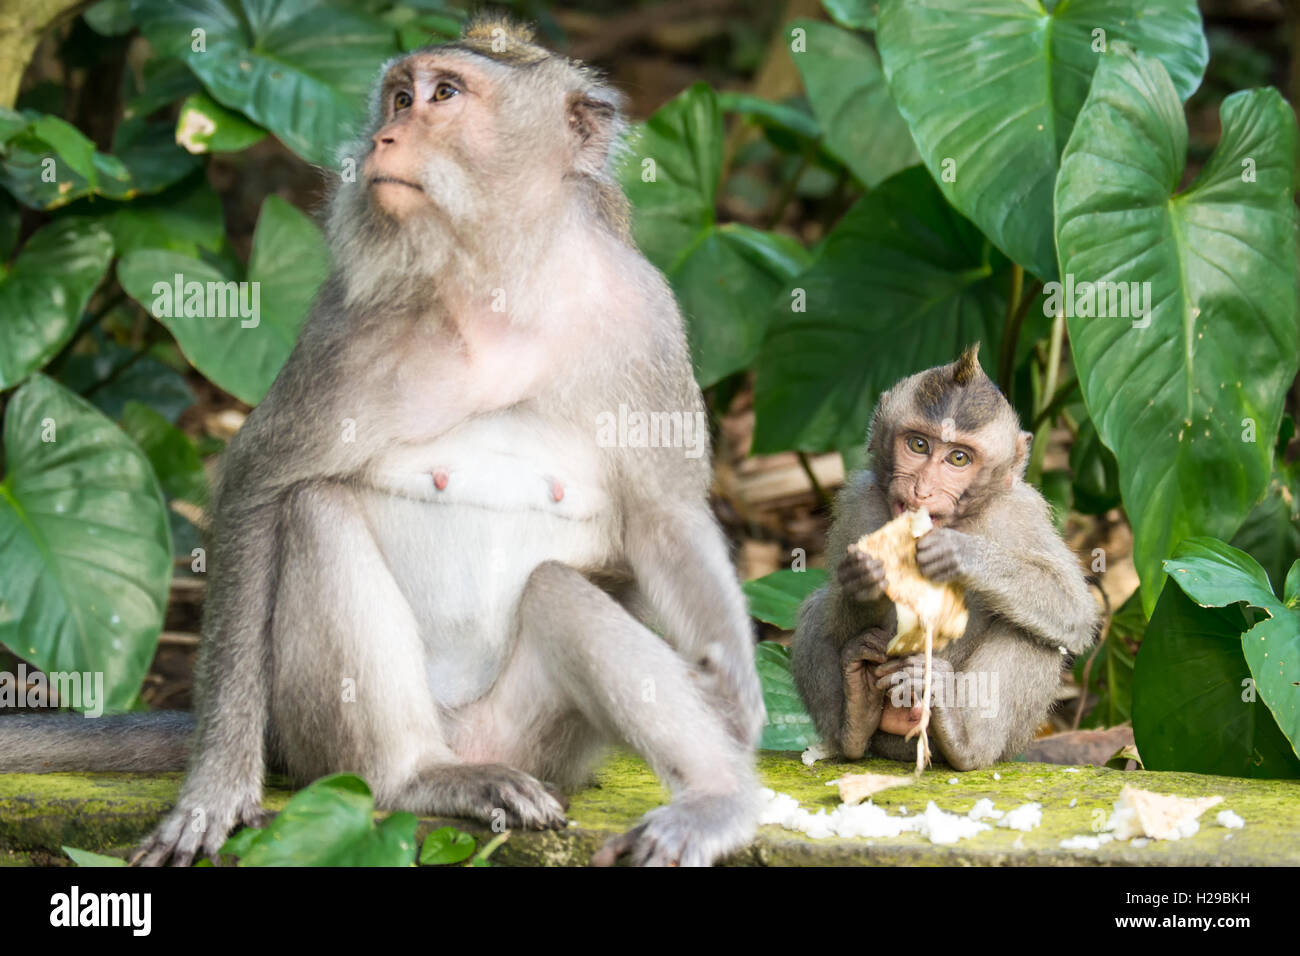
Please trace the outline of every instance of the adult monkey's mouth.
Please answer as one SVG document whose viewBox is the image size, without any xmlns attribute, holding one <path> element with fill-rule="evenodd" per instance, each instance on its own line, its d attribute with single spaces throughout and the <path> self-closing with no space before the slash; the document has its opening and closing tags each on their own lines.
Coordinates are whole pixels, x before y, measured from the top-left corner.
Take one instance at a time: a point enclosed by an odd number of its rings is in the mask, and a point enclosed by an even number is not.
<svg viewBox="0 0 1300 956">
<path fill-rule="evenodd" d="M 422 186 L 418 184 L 395 177 L 389 176 L 375 176 L 370 179 L 369 184 L 372 186 L 385 183 L 398 184 L 423 192 Z"/>
</svg>

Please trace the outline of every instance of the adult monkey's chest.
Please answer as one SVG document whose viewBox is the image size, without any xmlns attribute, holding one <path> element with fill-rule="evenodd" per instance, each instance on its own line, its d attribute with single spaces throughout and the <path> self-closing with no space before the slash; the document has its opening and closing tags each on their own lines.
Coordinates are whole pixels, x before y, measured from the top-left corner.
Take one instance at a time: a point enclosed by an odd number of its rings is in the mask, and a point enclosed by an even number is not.
<svg viewBox="0 0 1300 956">
<path fill-rule="evenodd" d="M 602 454 L 594 436 L 531 413 L 511 411 L 471 420 L 435 442 L 388 453 L 373 472 L 376 489 L 365 494 L 365 511 L 383 556 L 411 610 L 424 647 L 431 688 L 440 705 L 453 708 L 477 699 L 492 685 L 510 650 L 518 601 L 529 575 L 541 563 L 550 559 L 588 570 L 611 562 L 616 530 L 611 498 L 603 485 Z"/>
</svg>

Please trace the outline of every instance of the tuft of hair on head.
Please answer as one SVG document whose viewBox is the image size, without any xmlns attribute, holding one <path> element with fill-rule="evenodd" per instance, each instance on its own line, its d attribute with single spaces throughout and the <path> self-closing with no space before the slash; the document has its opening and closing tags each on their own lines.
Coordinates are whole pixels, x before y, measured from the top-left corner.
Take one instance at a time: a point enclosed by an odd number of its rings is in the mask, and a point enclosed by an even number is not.
<svg viewBox="0 0 1300 956">
<path fill-rule="evenodd" d="M 952 379 L 955 384 L 963 386 L 969 385 L 984 374 L 978 359 L 980 342 L 976 341 L 966 349 L 954 364 Z"/>
<path fill-rule="evenodd" d="M 551 52 L 536 42 L 536 33 L 532 26 L 499 14 L 481 13 L 471 18 L 465 26 L 459 39 L 450 44 L 507 64 L 516 65 L 528 65 L 546 60 L 552 56 Z"/>
</svg>

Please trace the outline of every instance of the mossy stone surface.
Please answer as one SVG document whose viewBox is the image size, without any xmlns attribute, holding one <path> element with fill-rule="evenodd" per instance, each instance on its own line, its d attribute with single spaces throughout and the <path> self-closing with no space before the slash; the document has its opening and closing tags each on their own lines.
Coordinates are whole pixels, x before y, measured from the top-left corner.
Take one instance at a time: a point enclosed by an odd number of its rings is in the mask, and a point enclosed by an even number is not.
<svg viewBox="0 0 1300 956">
<path fill-rule="evenodd" d="M 765 785 L 796 797 L 805 808 L 832 810 L 839 802 L 836 788 L 826 784 L 846 772 L 895 773 L 910 783 L 877 794 L 874 802 L 894 813 L 923 811 L 930 800 L 949 812 L 966 813 L 979 798 L 990 798 L 1001 811 L 1032 801 L 1043 804 L 1042 826 L 1026 833 L 997 828 L 950 846 L 936 846 L 914 833 L 886 839 L 814 839 L 773 826 L 763 827 L 754 843 L 727 862 L 741 865 L 1300 865 L 1300 781 L 1273 781 L 1013 762 L 962 774 L 940 766 L 913 782 L 905 766 L 888 761 L 820 762 L 809 768 L 793 753 L 763 753 L 758 761 Z M 46 775 L 0 775 L 0 866 L 47 865 L 63 862 L 62 845 L 122 855 L 169 810 L 180 784 L 181 775 L 50 774 Z M 514 832 L 492 857 L 497 865 L 584 865 L 607 837 L 630 827 L 647 811 L 665 802 L 668 794 L 640 759 L 616 752 L 600 769 L 592 786 L 571 796 L 567 831 Z M 1186 796 L 1223 795 L 1224 803 L 1201 816 L 1201 829 L 1192 839 L 1152 842 L 1142 847 L 1115 840 L 1095 850 L 1063 850 L 1061 840 L 1091 833 L 1107 816 L 1125 783 L 1149 790 Z M 451 823 L 475 835 L 481 843 L 494 836 L 488 827 L 462 820 L 428 820 L 418 834 Z M 1245 828 L 1230 831 L 1214 824 L 1215 813 L 1230 808 L 1245 820 Z M 273 779 L 264 799 L 268 809 L 280 809 L 291 794 Z"/>
</svg>

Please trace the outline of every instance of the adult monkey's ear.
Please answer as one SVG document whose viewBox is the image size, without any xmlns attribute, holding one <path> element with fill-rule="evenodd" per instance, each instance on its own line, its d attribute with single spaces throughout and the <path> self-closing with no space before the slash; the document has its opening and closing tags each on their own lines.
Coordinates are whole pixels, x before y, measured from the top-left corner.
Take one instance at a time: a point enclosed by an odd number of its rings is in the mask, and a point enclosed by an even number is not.
<svg viewBox="0 0 1300 956">
<path fill-rule="evenodd" d="M 1014 480 L 1023 479 L 1028 464 L 1030 451 L 1034 436 L 1032 432 L 1026 431 L 1020 431 L 1017 436 L 1013 460 L 1008 483 L 1009 488 Z"/>
<path fill-rule="evenodd" d="M 610 157 L 622 128 L 619 96 L 611 90 L 601 89 L 569 93 L 566 103 L 566 113 L 574 149 L 574 168 L 577 173 L 598 177 L 609 176 Z"/>
</svg>

